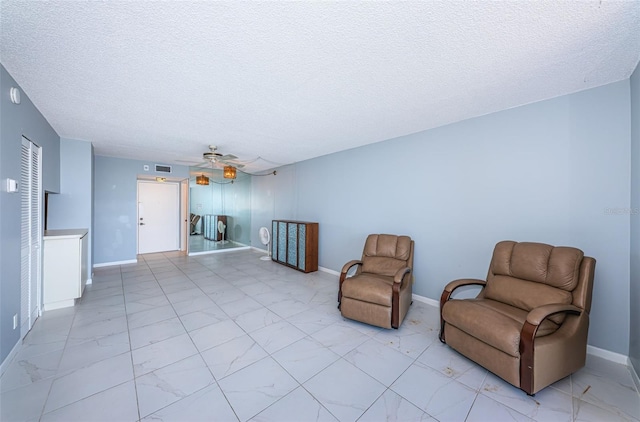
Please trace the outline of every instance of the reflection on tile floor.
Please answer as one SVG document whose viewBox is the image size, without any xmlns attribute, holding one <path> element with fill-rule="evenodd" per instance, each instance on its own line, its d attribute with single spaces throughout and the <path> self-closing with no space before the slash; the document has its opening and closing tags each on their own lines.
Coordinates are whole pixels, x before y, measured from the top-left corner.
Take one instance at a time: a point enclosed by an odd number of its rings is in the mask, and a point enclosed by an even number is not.
<svg viewBox="0 0 640 422">
<path fill-rule="evenodd" d="M 336 308 L 337 276 L 320 272 L 304 274 L 261 258 L 262 253 L 246 250 L 219 254 L 186 257 L 177 253 L 141 255 L 137 264 L 96 269 L 93 285 L 88 286 L 80 303 L 76 307 L 46 312 L 37 322 L 1 378 L 0 420 L 5 421 L 282 421 L 423 421 L 432 420 L 467 421 L 563 421 L 640 420 L 640 398 L 627 367 L 590 356 L 584 369 L 530 397 L 438 342 L 438 309 L 416 301 L 400 330 L 385 330 L 343 319 Z"/>
<path fill-rule="evenodd" d="M 230 240 L 220 241 L 216 241 L 205 239 L 203 235 L 189 235 L 189 253 L 193 255 L 193 254 L 197 254 L 209 252 L 224 250 L 239 248 L 246 248 L 246 245 L 241 244 Z"/>
</svg>

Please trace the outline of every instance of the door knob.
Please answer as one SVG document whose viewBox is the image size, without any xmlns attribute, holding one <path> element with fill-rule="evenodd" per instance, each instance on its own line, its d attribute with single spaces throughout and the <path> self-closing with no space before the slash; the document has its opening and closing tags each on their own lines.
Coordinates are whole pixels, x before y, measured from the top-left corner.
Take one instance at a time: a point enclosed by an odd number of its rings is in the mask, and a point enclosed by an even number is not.
<svg viewBox="0 0 640 422">
<path fill-rule="evenodd" d="M 141 226 L 146 224 L 141 222 L 140 224 Z"/>
</svg>

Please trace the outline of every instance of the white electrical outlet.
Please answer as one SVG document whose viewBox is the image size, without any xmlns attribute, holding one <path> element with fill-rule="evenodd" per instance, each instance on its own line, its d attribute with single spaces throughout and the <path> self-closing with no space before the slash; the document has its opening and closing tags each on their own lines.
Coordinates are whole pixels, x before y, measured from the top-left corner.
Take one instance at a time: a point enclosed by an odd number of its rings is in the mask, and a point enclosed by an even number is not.
<svg viewBox="0 0 640 422">
<path fill-rule="evenodd" d="M 18 315 L 16 314 L 14 314 L 13 319 L 13 329 L 15 330 L 18 326 Z"/>
</svg>

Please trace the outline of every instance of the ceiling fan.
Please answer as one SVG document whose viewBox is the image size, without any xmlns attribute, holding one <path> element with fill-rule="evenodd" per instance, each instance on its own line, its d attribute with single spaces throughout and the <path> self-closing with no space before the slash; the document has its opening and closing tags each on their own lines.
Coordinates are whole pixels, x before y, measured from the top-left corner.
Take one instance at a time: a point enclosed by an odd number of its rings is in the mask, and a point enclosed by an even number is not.
<svg viewBox="0 0 640 422">
<path fill-rule="evenodd" d="M 238 159 L 238 157 L 232 154 L 222 154 L 217 151 L 217 146 L 213 145 L 209 145 L 209 151 L 202 154 L 203 161 L 199 163 L 190 163 L 189 165 L 194 167 L 203 168 L 209 167 L 213 169 L 216 167 L 222 169 L 224 179 L 232 179 L 231 184 L 236 177 L 236 170 L 245 166 L 244 164 L 234 161 Z M 205 185 L 209 185 L 209 177 L 204 174 L 195 177 L 197 184 Z"/>
<path fill-rule="evenodd" d="M 208 152 L 203 153 L 203 159 L 205 163 L 225 165 L 233 166 L 239 168 L 243 168 L 244 164 L 232 161 L 238 159 L 238 157 L 232 154 L 226 154 L 224 155 L 218 152 L 217 151 L 217 146 L 211 145 L 210 144 Z"/>
</svg>

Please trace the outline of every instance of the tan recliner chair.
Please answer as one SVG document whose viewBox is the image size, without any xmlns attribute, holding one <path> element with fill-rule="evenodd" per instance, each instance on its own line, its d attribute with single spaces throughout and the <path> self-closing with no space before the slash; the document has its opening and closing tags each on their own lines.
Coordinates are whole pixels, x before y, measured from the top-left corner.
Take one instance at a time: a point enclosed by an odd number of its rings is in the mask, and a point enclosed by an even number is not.
<svg viewBox="0 0 640 422">
<path fill-rule="evenodd" d="M 504 241 L 496 244 L 486 280 L 465 279 L 452 281 L 445 287 L 440 304 L 441 325 L 440 340 L 451 347 L 530 395 L 578 370 L 585 365 L 589 319 L 595 264 L 595 259 L 584 256 L 581 250 L 569 247 L 556 247 L 539 243 L 522 243 Z M 483 288 L 475 299 L 451 299 L 454 289 L 468 285 L 479 285 Z"/>
<path fill-rule="evenodd" d="M 414 243 L 409 236 L 401 236 L 382 234 L 370 234 L 366 240 L 361 260 L 353 260 L 345 264 L 341 270 L 338 300 L 341 312 L 344 317 L 385 328 L 398 328 L 402 322 L 412 301 L 412 277 Z M 354 276 L 346 277 L 349 271 L 353 266 L 357 266 Z"/>
</svg>

